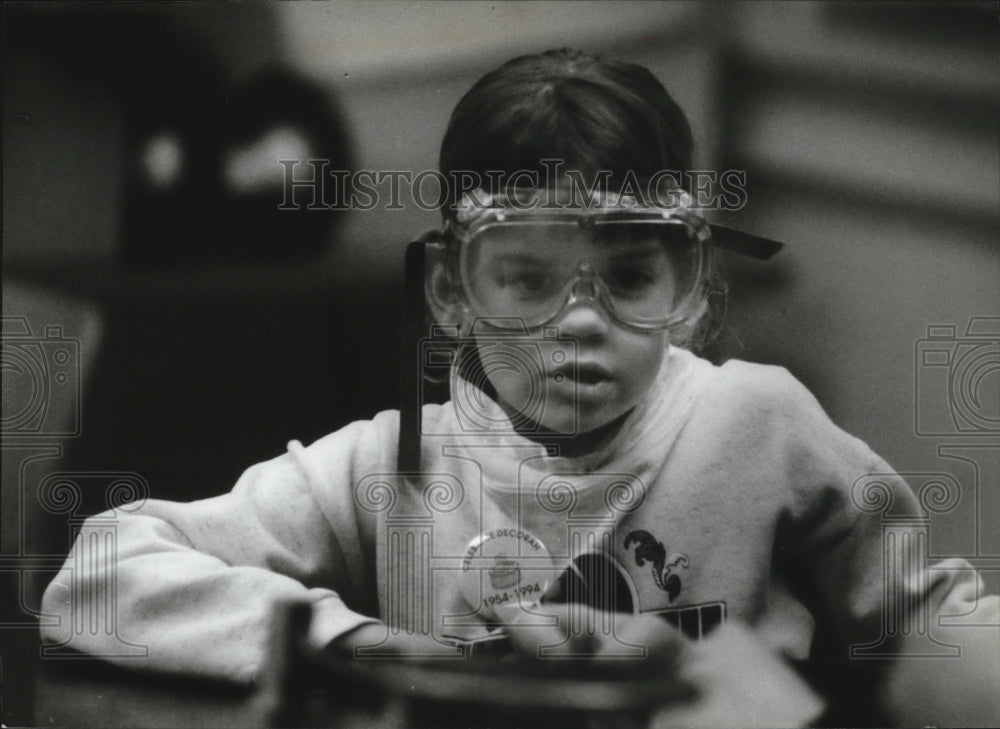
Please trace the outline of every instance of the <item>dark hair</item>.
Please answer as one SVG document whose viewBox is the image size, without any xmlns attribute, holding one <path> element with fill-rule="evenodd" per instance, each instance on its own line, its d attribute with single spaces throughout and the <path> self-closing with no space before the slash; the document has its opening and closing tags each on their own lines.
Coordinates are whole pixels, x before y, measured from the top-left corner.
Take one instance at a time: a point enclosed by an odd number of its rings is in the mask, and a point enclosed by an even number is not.
<svg viewBox="0 0 1000 729">
<path fill-rule="evenodd" d="M 591 176 L 599 170 L 610 170 L 612 181 L 619 181 L 628 173 L 641 180 L 663 170 L 677 171 L 682 181 L 692 164 L 693 140 L 690 126 L 683 111 L 649 70 L 637 64 L 607 59 L 575 50 L 561 49 L 515 58 L 482 77 L 461 99 L 453 111 L 443 140 L 439 160 L 439 169 L 450 180 L 457 171 L 470 171 L 484 177 L 488 171 L 501 170 L 507 173 L 523 170 L 542 172 L 542 159 L 559 159 L 569 168 Z"/>
</svg>

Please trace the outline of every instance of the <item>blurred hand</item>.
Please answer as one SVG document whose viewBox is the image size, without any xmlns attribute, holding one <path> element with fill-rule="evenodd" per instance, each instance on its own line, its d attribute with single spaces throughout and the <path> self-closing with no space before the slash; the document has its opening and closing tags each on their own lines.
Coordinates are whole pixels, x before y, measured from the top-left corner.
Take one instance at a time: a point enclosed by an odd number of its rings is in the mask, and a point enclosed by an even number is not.
<svg viewBox="0 0 1000 729">
<path fill-rule="evenodd" d="M 747 627 L 731 622 L 716 629 L 705 640 L 691 644 L 679 673 L 679 679 L 695 687 L 697 697 L 693 702 L 667 705 L 653 717 L 649 729 L 722 729 L 728 727 L 751 728 L 812 726 L 824 709 L 824 703 L 778 654 Z"/>
<path fill-rule="evenodd" d="M 334 640 L 331 644 L 332 649 L 347 655 L 353 655 L 356 648 L 377 648 L 379 654 L 417 659 L 422 657 L 437 656 L 456 653 L 459 649 L 438 642 L 430 636 L 422 634 L 390 631 L 385 623 L 366 623 Z"/>
<path fill-rule="evenodd" d="M 504 615 L 505 630 L 517 654 L 526 658 L 559 658 L 578 657 L 582 660 L 599 661 L 634 659 L 626 662 L 634 667 L 638 660 L 656 662 L 659 670 L 675 666 L 686 652 L 688 642 L 679 631 L 656 616 L 605 612 L 584 605 L 563 603 L 539 605 L 531 608 L 530 612 L 517 609 Z"/>
</svg>

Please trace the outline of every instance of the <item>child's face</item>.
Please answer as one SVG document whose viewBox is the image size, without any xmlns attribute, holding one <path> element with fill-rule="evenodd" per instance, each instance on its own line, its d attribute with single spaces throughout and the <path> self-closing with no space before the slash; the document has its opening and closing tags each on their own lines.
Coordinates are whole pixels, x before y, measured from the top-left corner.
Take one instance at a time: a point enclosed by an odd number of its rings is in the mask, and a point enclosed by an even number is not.
<svg viewBox="0 0 1000 729">
<path fill-rule="evenodd" d="M 610 227 L 598 232 L 569 225 L 534 228 L 522 225 L 492 231 L 485 242 L 471 244 L 466 256 L 466 277 L 481 300 L 487 302 L 491 312 L 528 320 L 537 311 L 551 311 L 557 315 L 547 321 L 540 334 L 509 337 L 515 351 L 506 350 L 493 338 L 476 338 L 483 368 L 508 413 L 529 417 L 544 428 L 561 433 L 584 433 L 606 425 L 637 405 L 644 397 L 660 369 L 668 341 L 664 330 L 643 330 L 625 325 L 608 310 L 616 306 L 620 314 L 649 315 L 668 310 L 676 292 L 676 270 L 659 237 L 660 229 L 651 232 L 636 226 L 623 228 L 617 236 Z M 534 361 L 531 366 L 511 355 L 523 355 Z"/>
<path fill-rule="evenodd" d="M 690 228 L 654 211 L 597 210 L 592 213 L 572 209 L 556 213 L 489 213 L 457 237 L 455 299 L 464 301 L 463 318 L 476 342 L 482 369 L 512 421 L 567 434 L 588 432 L 609 424 L 642 402 L 660 369 L 667 349 L 669 323 L 684 313 L 696 294 L 701 264 L 699 237 Z"/>
</svg>

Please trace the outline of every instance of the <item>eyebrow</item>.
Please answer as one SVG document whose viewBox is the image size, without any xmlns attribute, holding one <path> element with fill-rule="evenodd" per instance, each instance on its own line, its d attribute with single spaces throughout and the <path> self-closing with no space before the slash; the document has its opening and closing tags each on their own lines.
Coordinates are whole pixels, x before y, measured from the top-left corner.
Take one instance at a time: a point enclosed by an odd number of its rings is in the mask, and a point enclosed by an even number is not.
<svg viewBox="0 0 1000 729">
<path fill-rule="evenodd" d="M 522 253 L 502 253 L 490 258 L 490 262 L 494 264 L 499 263 L 536 264 L 548 264 L 556 260 L 552 257 L 545 257 Z"/>
<path fill-rule="evenodd" d="M 628 250 L 621 250 L 622 246 L 611 245 L 611 250 L 608 251 L 607 256 L 609 260 L 616 261 L 637 256 L 650 257 L 660 252 L 661 244 L 655 241 L 648 241 L 641 244 L 629 245 Z M 618 250 L 613 250 L 618 247 Z"/>
</svg>

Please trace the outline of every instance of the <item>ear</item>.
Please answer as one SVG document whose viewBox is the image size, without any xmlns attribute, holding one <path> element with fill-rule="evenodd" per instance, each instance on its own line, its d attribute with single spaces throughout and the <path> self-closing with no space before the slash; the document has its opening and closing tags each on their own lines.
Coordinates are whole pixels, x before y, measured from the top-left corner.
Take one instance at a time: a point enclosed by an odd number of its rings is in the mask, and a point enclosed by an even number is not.
<svg viewBox="0 0 1000 729">
<path fill-rule="evenodd" d="M 445 244 L 439 240 L 427 242 L 425 248 L 425 297 L 432 316 L 439 325 L 458 326 L 463 332 L 469 318 L 468 312 L 463 302 L 457 283 L 452 280 L 449 269 Z"/>
</svg>

